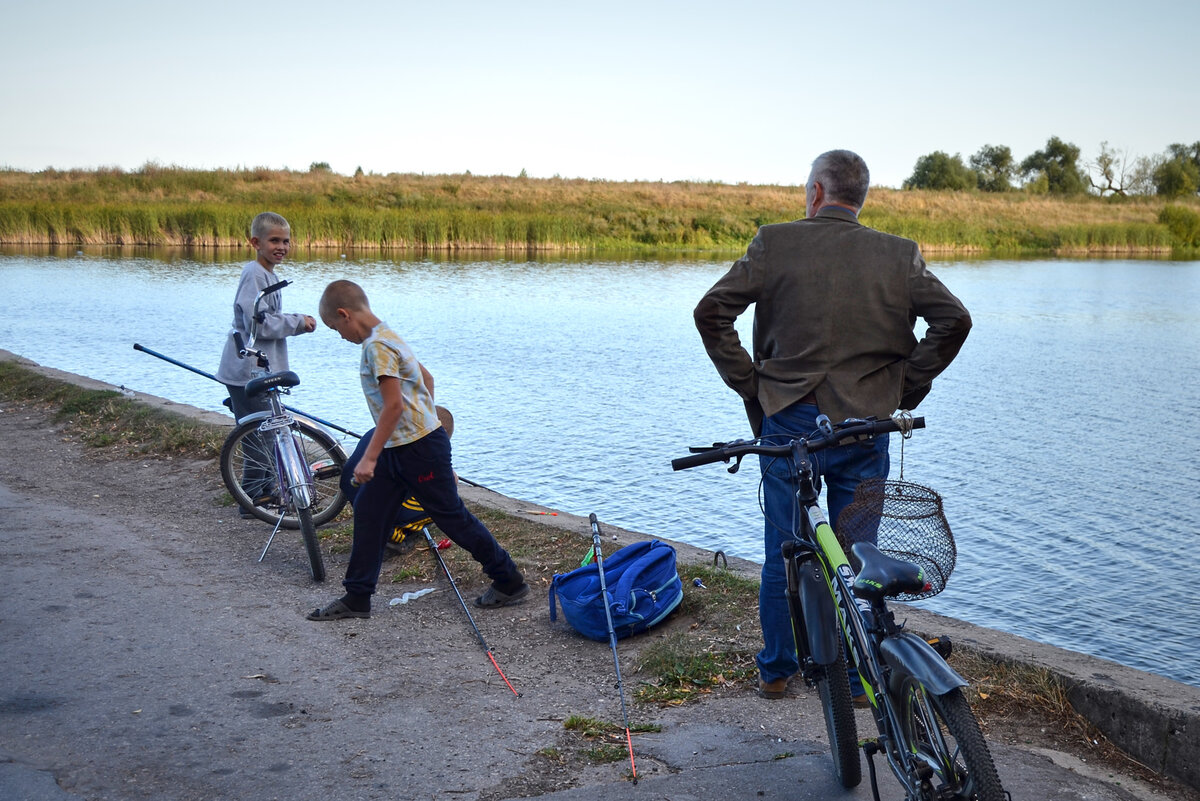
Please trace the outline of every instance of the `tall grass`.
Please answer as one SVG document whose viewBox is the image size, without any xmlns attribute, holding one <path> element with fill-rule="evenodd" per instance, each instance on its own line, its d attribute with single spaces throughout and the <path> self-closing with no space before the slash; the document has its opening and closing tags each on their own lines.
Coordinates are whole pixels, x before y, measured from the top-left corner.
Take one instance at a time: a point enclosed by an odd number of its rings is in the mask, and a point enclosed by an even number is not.
<svg viewBox="0 0 1200 801">
<path fill-rule="evenodd" d="M 139 170 L 0 171 L 0 243 L 191 245 L 211 248 L 244 245 L 252 216 L 268 208 L 290 219 L 296 243 L 307 247 L 360 248 L 591 250 L 670 249 L 734 251 L 744 248 L 760 225 L 804 216 L 803 187 L 685 182 L 627 182 L 415 174 L 341 176 L 325 170 L 303 172 L 250 169 L 203 171 L 149 164 Z M 915 240 L 931 251 L 1104 252 L 1158 253 L 1198 246 L 1181 219 L 1200 210 L 1200 200 L 1176 201 L 1167 215 L 1165 202 L 1152 198 L 1114 200 L 1091 197 L 1064 199 L 1020 193 L 934 192 L 873 189 L 862 216 L 865 224 Z"/>
</svg>

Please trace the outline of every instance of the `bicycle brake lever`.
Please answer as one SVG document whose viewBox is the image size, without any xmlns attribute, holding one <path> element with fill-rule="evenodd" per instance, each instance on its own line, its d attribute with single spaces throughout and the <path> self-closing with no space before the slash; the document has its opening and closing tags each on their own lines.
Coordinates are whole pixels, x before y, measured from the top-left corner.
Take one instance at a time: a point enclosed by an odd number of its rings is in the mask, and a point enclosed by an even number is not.
<svg viewBox="0 0 1200 801">
<path fill-rule="evenodd" d="M 743 455 L 739 455 L 735 457 L 734 463 L 729 467 L 727 468 L 727 472 L 733 474 L 737 473 L 740 468 L 741 460 L 742 462 Z"/>
</svg>

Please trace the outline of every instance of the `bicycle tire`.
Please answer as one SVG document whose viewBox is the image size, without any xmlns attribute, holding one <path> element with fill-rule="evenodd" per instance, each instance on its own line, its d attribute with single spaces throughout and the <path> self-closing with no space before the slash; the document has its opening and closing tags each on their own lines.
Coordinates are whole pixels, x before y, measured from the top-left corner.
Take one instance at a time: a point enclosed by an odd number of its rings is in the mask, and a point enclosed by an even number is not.
<svg viewBox="0 0 1200 801">
<path fill-rule="evenodd" d="M 919 680 L 909 676 L 900 683 L 900 719 L 904 741 L 898 745 L 932 770 L 930 798 L 958 801 L 1005 801 L 1006 797 L 988 747 L 976 719 L 960 689 L 956 688 L 940 696 L 930 694 Z"/>
<path fill-rule="evenodd" d="M 314 581 L 320 582 L 324 581 L 326 574 L 312 513 L 310 509 L 305 508 L 297 510 L 296 515 L 309 560 L 310 564 L 310 573 Z"/>
<path fill-rule="evenodd" d="M 862 772 L 857 735 L 857 725 L 849 685 L 844 641 L 839 636 L 838 657 L 832 664 L 818 667 L 813 679 L 819 694 L 836 777 L 844 788 L 853 788 L 861 782 Z"/>
<path fill-rule="evenodd" d="M 257 443 L 252 435 L 257 433 L 258 425 L 255 421 L 236 426 L 223 445 L 220 460 L 220 471 L 227 490 L 239 506 L 264 522 L 275 525 L 283 514 L 282 528 L 294 529 L 300 527 L 298 516 L 289 509 L 257 506 L 241 484 L 241 477 L 247 466 L 257 467 L 272 476 L 276 472 L 274 457 L 269 445 Z M 298 435 L 309 466 L 325 462 L 324 476 L 313 476 L 313 502 L 309 509 L 314 526 L 321 526 L 333 519 L 345 505 L 346 499 L 339 484 L 340 472 L 347 458 L 343 450 L 328 432 L 297 418 Z"/>
</svg>

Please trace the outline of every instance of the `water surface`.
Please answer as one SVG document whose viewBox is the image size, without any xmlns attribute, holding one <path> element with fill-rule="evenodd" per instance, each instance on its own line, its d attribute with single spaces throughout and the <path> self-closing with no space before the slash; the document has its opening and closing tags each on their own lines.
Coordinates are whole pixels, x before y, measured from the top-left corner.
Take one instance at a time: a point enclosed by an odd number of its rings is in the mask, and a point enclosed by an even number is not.
<svg viewBox="0 0 1200 801">
<path fill-rule="evenodd" d="M 1200 262 L 1043 260 L 936 262 L 931 266 L 971 310 L 976 325 L 965 348 L 920 409 L 929 423 L 904 446 L 904 477 L 940 490 L 959 546 L 959 564 L 946 592 L 923 604 L 939 612 L 1200 685 L 1200 655 L 1177 622 L 1196 619 L 1200 606 L 1189 590 L 1196 533 L 1200 528 L 1200 467 L 1183 445 L 1200 400 Z M 762 561 L 755 464 L 732 476 L 717 465 L 674 474 L 668 463 L 692 445 L 748 435 L 740 404 L 709 363 L 690 319 L 695 302 L 728 266 L 726 259 L 620 260 L 301 258 L 280 271 L 296 283 L 285 290 L 285 309 L 311 313 L 326 282 L 346 276 L 365 285 L 376 311 L 404 336 L 436 378 L 437 399 L 456 414 L 455 461 L 461 475 L 501 492 L 647 533 Z M 217 411 L 224 396 L 221 386 L 131 349 L 134 341 L 210 372 L 216 368 L 241 263 L 221 257 L 71 251 L 55 254 L 0 253 L 0 346 L 51 366 Z M 291 340 L 291 365 L 303 379 L 290 404 L 361 432 L 371 425 L 356 377 L 357 349 L 326 329 Z M 899 441 L 893 444 L 893 478 L 901 471 Z"/>
</svg>

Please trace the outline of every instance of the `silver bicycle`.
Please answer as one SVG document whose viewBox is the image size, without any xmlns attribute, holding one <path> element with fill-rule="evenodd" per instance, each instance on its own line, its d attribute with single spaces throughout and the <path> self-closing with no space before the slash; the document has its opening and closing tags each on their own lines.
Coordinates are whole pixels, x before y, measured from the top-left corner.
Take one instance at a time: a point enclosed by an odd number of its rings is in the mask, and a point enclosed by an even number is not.
<svg viewBox="0 0 1200 801">
<path fill-rule="evenodd" d="M 338 482 L 347 454 L 333 435 L 315 422 L 292 414 L 281 398 L 301 382 L 295 371 L 271 372 L 268 357 L 254 347 L 261 318 L 259 307 L 263 299 L 291 283 L 283 280 L 262 290 L 256 297 L 248 342 L 234 333 L 241 358 L 254 358 L 259 369 L 244 389 L 248 398 L 266 394 L 270 408 L 240 418 L 223 445 L 219 467 L 226 487 L 239 506 L 274 527 L 258 561 L 262 561 L 280 528 L 299 528 L 307 551 L 312 578 L 319 582 L 325 579 L 325 568 L 315 528 L 333 519 L 347 502 Z"/>
</svg>

